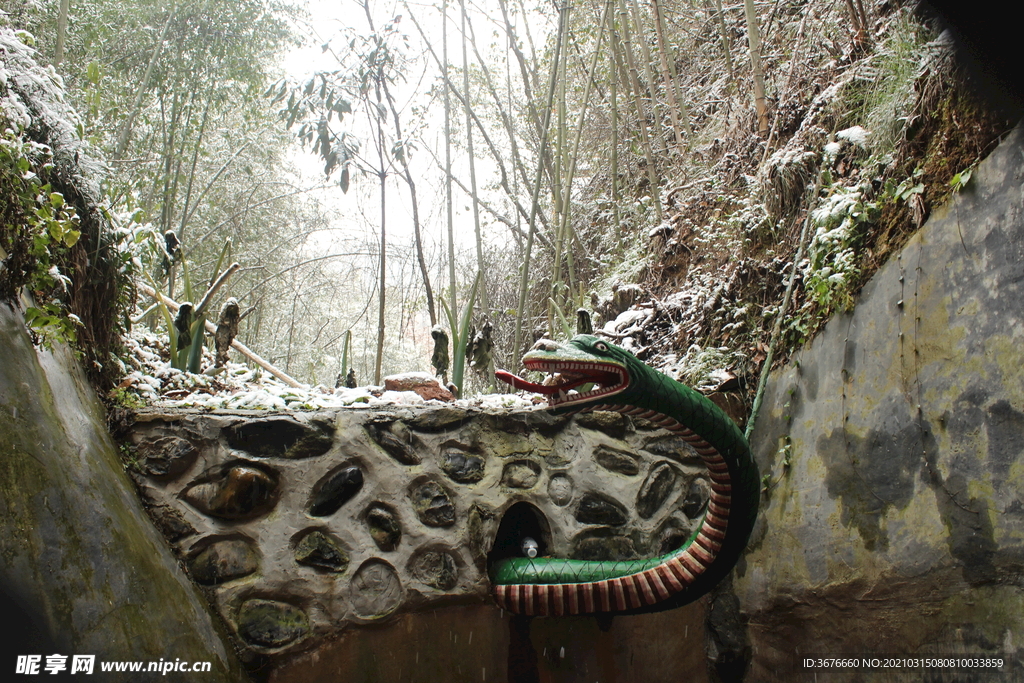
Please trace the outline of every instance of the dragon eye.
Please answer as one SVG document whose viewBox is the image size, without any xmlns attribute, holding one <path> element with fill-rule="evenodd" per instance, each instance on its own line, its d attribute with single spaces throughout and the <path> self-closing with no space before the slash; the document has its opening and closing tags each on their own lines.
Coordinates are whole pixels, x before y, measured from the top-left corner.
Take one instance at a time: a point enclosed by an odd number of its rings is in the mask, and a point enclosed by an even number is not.
<svg viewBox="0 0 1024 683">
<path fill-rule="evenodd" d="M 609 347 L 603 342 L 597 342 L 594 346 L 595 350 L 603 353 L 609 351 Z"/>
</svg>

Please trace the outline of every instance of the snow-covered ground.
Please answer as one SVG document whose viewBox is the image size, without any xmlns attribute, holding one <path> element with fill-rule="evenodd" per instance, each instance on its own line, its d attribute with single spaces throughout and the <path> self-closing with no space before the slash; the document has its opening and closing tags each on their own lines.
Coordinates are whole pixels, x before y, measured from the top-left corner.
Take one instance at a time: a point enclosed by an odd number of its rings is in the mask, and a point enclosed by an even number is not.
<svg viewBox="0 0 1024 683">
<path fill-rule="evenodd" d="M 166 336 L 153 333 L 141 325 L 136 325 L 126 342 L 125 377 L 119 386 L 124 393 L 136 397 L 148 405 L 162 407 L 241 410 L 316 410 L 352 406 L 410 405 L 418 404 L 451 405 L 436 400 L 426 401 L 413 391 L 385 391 L 383 387 L 331 388 L 321 385 L 296 388 L 288 385 L 258 367 L 254 368 L 235 362 L 228 362 L 224 370 L 213 374 L 208 370 L 201 374 L 188 373 L 169 367 Z M 465 408 L 490 409 L 528 408 L 535 404 L 524 395 L 506 394 L 486 394 L 459 400 L 454 405 Z M 204 349 L 204 368 L 213 368 L 213 355 Z"/>
</svg>

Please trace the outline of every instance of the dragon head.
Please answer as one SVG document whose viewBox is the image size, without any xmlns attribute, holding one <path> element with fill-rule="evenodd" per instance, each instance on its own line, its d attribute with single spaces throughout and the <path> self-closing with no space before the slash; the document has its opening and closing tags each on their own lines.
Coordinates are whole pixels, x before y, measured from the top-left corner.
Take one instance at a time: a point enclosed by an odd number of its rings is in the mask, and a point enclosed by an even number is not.
<svg viewBox="0 0 1024 683">
<path fill-rule="evenodd" d="M 518 389 L 545 395 L 550 406 L 559 408 L 604 401 L 629 389 L 633 379 L 632 374 L 640 363 L 628 352 L 591 335 L 579 335 L 564 343 L 545 339 L 539 340 L 523 358 L 523 365 L 529 370 L 549 373 L 549 379 L 542 384 L 534 383 L 503 370 L 495 371 L 496 377 Z"/>
</svg>

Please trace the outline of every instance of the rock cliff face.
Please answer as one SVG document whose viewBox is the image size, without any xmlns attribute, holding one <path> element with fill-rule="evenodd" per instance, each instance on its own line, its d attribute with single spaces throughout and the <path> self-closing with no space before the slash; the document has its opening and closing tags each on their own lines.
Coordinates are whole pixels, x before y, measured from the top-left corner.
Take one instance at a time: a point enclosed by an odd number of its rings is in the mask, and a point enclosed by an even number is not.
<svg viewBox="0 0 1024 683">
<path fill-rule="evenodd" d="M 114 680 L 129 680 L 128 676 L 100 672 L 101 663 L 112 661 L 166 662 L 210 662 L 210 680 L 245 680 L 245 674 L 228 641 L 222 637 L 204 599 L 180 569 L 170 549 L 150 523 L 133 491 L 106 427 L 101 408 L 73 358 L 66 351 L 36 352 L 25 331 L 22 313 L 0 303 L 0 539 L 0 583 L 5 616 L 13 629 L 4 637 L 4 676 L 13 675 L 17 655 L 65 655 L 69 671 L 73 655 L 96 655 L 94 674 Z M 146 673 L 132 674 L 130 680 L 162 680 L 161 673 Z"/>
<path fill-rule="evenodd" d="M 737 572 L 734 588 L 747 622 L 751 681 L 792 680 L 804 655 L 879 654 L 997 654 L 1020 665 L 1018 650 L 1024 636 L 1024 207 L 1024 136 L 1018 127 L 974 173 L 971 184 L 931 220 L 865 287 L 853 312 L 833 319 L 823 333 L 770 381 L 752 445 L 763 472 L 771 472 L 772 482 L 749 552 Z M 829 680 L 921 680 L 923 671 L 861 671 L 829 672 Z M 1006 671 L 970 671 L 970 680 L 1008 680 Z"/>
</svg>

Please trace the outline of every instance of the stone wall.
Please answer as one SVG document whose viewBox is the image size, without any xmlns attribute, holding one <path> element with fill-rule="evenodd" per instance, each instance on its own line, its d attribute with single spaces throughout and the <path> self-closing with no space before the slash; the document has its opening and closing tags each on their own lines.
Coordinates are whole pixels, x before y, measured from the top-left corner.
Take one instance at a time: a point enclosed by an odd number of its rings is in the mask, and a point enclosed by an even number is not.
<svg viewBox="0 0 1024 683">
<path fill-rule="evenodd" d="M 142 410 L 132 431 L 135 478 L 155 520 L 177 550 L 194 580 L 203 585 L 253 662 L 263 659 L 276 680 L 392 679 L 400 670 L 420 672 L 421 680 L 440 680 L 455 668 L 474 672 L 472 680 L 526 680 L 544 670 L 559 680 L 588 669 L 605 670 L 609 681 L 640 654 L 656 650 L 659 656 L 647 664 L 652 680 L 673 681 L 681 663 L 700 663 L 697 679 L 703 678 L 702 606 L 645 617 L 516 621 L 496 608 L 489 598 L 488 563 L 503 556 L 520 555 L 523 537 L 534 537 L 542 555 L 611 560 L 651 556 L 681 545 L 690 535 L 707 502 L 709 490 L 700 459 L 677 435 L 616 413 L 594 413 L 570 419 L 540 411 L 504 412 L 421 406 L 388 410 L 359 408 L 317 413 L 243 413 Z M 403 642 L 402 653 L 380 658 L 382 643 Z M 436 655 L 440 641 L 453 656 L 447 659 Z M 603 638 L 608 652 L 594 651 Z"/>
<path fill-rule="evenodd" d="M 1019 648 L 1024 638 L 1024 211 L 1024 136 L 1018 127 L 975 172 L 970 185 L 945 208 L 935 212 L 924 228 L 864 288 L 852 313 L 834 318 L 819 337 L 770 380 L 752 445 L 761 469 L 774 479 L 745 559 L 738 569 L 734 587 L 748 623 L 750 670 L 747 681 L 813 680 L 797 663 L 806 654 L 998 654 L 1016 662 L 1016 673 L 984 671 L 960 672 L 958 680 L 1020 680 Z M 924 671 L 830 671 L 829 681 L 922 680 Z M 934 680 L 953 680 L 951 671 L 933 671 Z"/>
</svg>

